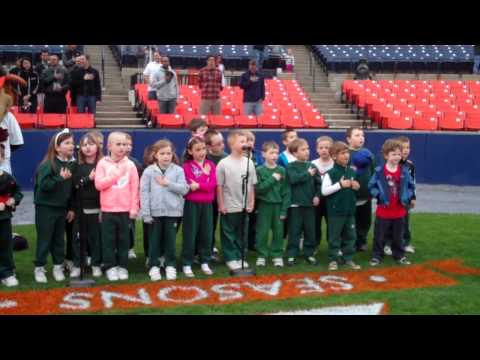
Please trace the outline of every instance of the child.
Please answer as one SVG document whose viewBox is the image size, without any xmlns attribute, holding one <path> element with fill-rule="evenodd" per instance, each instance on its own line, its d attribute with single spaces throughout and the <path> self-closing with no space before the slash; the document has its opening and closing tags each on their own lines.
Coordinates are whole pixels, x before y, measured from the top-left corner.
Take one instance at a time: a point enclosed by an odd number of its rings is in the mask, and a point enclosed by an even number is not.
<svg viewBox="0 0 480 360">
<path fill-rule="evenodd" d="M 283 239 L 283 222 L 286 218 L 289 200 L 289 196 L 285 169 L 277 164 L 279 153 L 279 147 L 277 143 L 270 141 L 263 144 L 262 150 L 262 154 L 265 160 L 264 165 L 257 167 L 257 173 L 258 183 L 256 188 L 258 216 L 256 226 L 257 254 L 258 254 L 256 266 L 266 266 L 266 259 L 269 254 L 268 239 L 270 230 L 272 230 L 272 239 L 270 253 L 275 267 L 283 267 L 283 252 L 284 248 Z"/>
<path fill-rule="evenodd" d="M 218 208 L 221 215 L 220 223 L 221 225 L 221 236 L 222 248 L 227 267 L 233 271 L 241 269 L 241 252 L 244 232 L 248 227 L 248 223 L 242 230 L 242 224 L 247 221 L 243 212 L 245 199 L 247 202 L 247 213 L 252 213 L 255 203 L 254 186 L 257 182 L 257 177 L 253 161 L 247 162 L 243 150 L 247 143 L 247 138 L 245 133 L 240 130 L 233 130 L 228 137 L 228 143 L 232 154 L 221 160 L 217 167 L 217 194 Z M 242 191 L 243 185 L 243 180 L 246 176 L 247 165 L 249 170 L 248 183 L 249 183 L 248 194 L 248 198 L 246 200 Z M 246 261 L 243 266 L 248 267 Z"/>
<path fill-rule="evenodd" d="M 291 142 L 297 139 L 298 139 L 298 134 L 296 130 L 294 129 L 286 129 L 282 134 L 282 141 L 286 149 L 285 151 L 281 153 L 279 157 L 278 164 L 283 167 L 286 168 L 289 163 L 294 161 L 296 160 L 293 154 L 291 154 L 288 147 Z"/>
<path fill-rule="evenodd" d="M 133 147 L 133 142 L 132 138 L 130 134 L 126 133 L 126 145 L 127 143 L 126 151 L 126 155 L 130 161 L 134 163 L 138 173 L 139 179 L 142 175 L 143 171 L 143 167 L 141 163 L 135 158 L 131 155 Z M 134 249 L 135 243 L 135 237 L 136 229 L 135 225 L 136 223 L 136 219 L 133 219 L 129 227 L 129 248 L 128 259 L 134 259 L 137 257 Z"/>
<path fill-rule="evenodd" d="M 151 231 L 151 224 L 142 221 L 143 225 L 143 241 L 144 253 L 146 258 L 145 263 L 145 267 L 149 268 L 148 262 L 149 240 L 149 235 Z M 151 165 L 155 163 L 153 145 L 149 145 L 144 149 L 143 162 L 143 168 L 146 169 Z M 163 255 L 163 251 L 159 252 Z M 159 265 L 162 267 L 162 264 Z"/>
<path fill-rule="evenodd" d="M 74 218 L 72 199 L 73 187 L 72 175 L 75 171 L 75 163 L 72 159 L 74 152 L 74 141 L 73 136 L 67 128 L 53 136 L 50 142 L 46 156 L 40 164 L 35 177 L 34 195 L 36 232 L 38 237 L 37 242 L 34 276 L 37 283 L 47 283 L 45 266 L 47 262 L 47 256 L 50 251 L 53 261 L 53 275 L 55 280 L 59 282 L 65 280 L 63 265 L 65 257 L 65 219 L 71 223 Z"/>
<path fill-rule="evenodd" d="M 103 156 L 101 152 L 101 148 L 98 142 L 98 138 L 89 132 L 82 137 L 80 141 L 80 149 L 78 159 L 78 165 L 73 176 L 73 183 L 75 191 L 75 211 L 77 215 L 74 224 L 74 234 L 78 234 L 80 225 L 79 221 L 81 212 L 83 212 L 83 220 L 86 223 L 84 227 L 88 232 L 83 235 L 87 238 L 91 257 L 92 275 L 97 278 L 102 276 L 101 265 L 101 239 L 99 218 L 100 214 L 100 195 L 96 188 L 94 183 L 95 177 L 95 168 Z M 70 278 L 80 277 L 80 244 L 76 236 L 74 237 L 73 246 L 73 267 L 70 272 Z M 83 197 L 79 198 L 82 193 Z M 80 193 L 80 186 L 82 189 Z"/>
<path fill-rule="evenodd" d="M 398 141 L 393 139 L 389 139 L 382 145 L 382 153 L 386 161 L 386 164 L 375 169 L 375 172 L 369 183 L 369 189 L 371 196 L 377 199 L 377 205 L 374 235 L 374 245 L 373 256 L 370 262 L 370 266 L 376 266 L 380 264 L 384 256 L 385 236 L 388 231 L 392 231 L 392 253 L 394 260 L 403 265 L 409 265 L 410 261 L 404 256 L 403 240 L 404 220 L 407 213 L 407 207 L 413 197 L 414 191 L 414 184 L 407 168 L 400 165 L 402 158 L 402 144 Z"/>
<path fill-rule="evenodd" d="M 207 122 L 203 119 L 199 118 L 200 119 L 193 119 L 188 125 L 188 129 L 189 129 L 191 133 L 191 137 L 197 137 L 204 138 L 205 135 L 209 129 L 208 126 Z M 187 151 L 185 150 L 182 155 L 181 160 L 181 165 L 184 162 L 186 157 Z"/>
<path fill-rule="evenodd" d="M 318 138 L 316 142 L 317 146 L 317 152 L 320 157 L 312 162 L 316 167 L 320 176 L 322 181 L 328 171 L 332 169 L 335 163 L 332 158 L 330 154 L 330 150 L 333 144 L 333 139 L 327 136 L 323 136 Z M 320 205 L 316 209 L 316 233 L 317 247 L 321 244 L 322 231 L 322 217 L 327 221 L 326 201 L 322 196 L 320 199 Z M 327 238 L 328 240 L 328 233 Z"/>
<path fill-rule="evenodd" d="M 193 260 L 196 243 L 198 250 L 202 272 L 206 275 L 214 275 L 208 264 L 211 260 L 212 244 L 212 231 L 213 221 L 212 204 L 214 200 L 217 183 L 216 178 L 216 165 L 211 161 L 206 159 L 207 150 L 205 140 L 198 137 L 193 137 L 189 142 L 187 146 L 187 155 L 186 160 L 183 166 L 186 180 L 190 187 L 190 191 L 185 197 L 183 228 L 184 239 L 182 255 L 183 271 L 186 277 L 193 279 L 194 275 L 191 268 Z"/>
<path fill-rule="evenodd" d="M 141 179 L 141 211 L 144 222 L 151 223 L 151 230 L 149 238 L 149 275 L 152 281 L 157 281 L 161 280 L 159 255 L 161 247 L 165 250 L 166 280 L 176 280 L 177 276 L 176 269 L 176 230 L 178 218 L 183 216 L 184 202 L 183 196 L 187 194 L 189 190 L 183 169 L 179 166 L 173 163 L 174 155 L 174 146 L 169 140 L 160 140 L 154 144 L 152 150 L 155 162 L 145 170 Z"/>
<path fill-rule="evenodd" d="M 290 188 L 291 197 L 290 200 L 290 207 L 288 211 L 288 224 L 287 266 L 294 266 L 296 258 L 300 250 L 300 239 L 303 232 L 304 235 L 303 251 L 307 262 L 314 266 L 317 262 L 314 256 L 316 247 L 315 230 L 315 207 L 319 205 L 321 190 L 320 186 L 321 182 L 317 169 L 309 160 L 310 155 L 308 142 L 304 139 L 296 139 L 290 143 L 288 148 L 290 152 L 297 160 L 288 164 L 286 171 L 287 175 L 287 181 Z"/>
<path fill-rule="evenodd" d="M 356 230 L 357 234 L 356 247 L 357 251 L 367 251 L 367 239 L 372 220 L 372 204 L 370 195 L 368 191 L 368 182 L 373 174 L 375 167 L 375 158 L 371 151 L 363 147 L 365 142 L 364 131 L 360 128 L 352 127 L 347 130 L 346 137 L 350 150 L 350 161 L 349 165 L 353 168 L 358 176 L 358 181 L 360 184 L 360 189 L 357 194 L 356 215 Z"/>
<path fill-rule="evenodd" d="M 91 130 L 89 133 L 94 137 L 99 147 L 99 150 L 103 157 L 104 153 L 104 136 L 100 131 L 96 130 Z"/>
<path fill-rule="evenodd" d="M 292 49 L 288 48 L 290 49 L 287 49 L 287 55 L 285 56 L 286 66 L 286 72 L 294 72 L 295 60 Z"/>
<path fill-rule="evenodd" d="M 252 131 L 248 130 L 244 130 L 245 133 L 247 137 L 247 146 L 252 150 L 248 151 L 250 152 L 250 159 L 254 162 L 254 166 L 257 167 L 263 164 L 264 161 L 262 157 L 255 149 L 255 143 L 256 139 L 255 135 Z"/>
<path fill-rule="evenodd" d="M 335 142 L 330 149 L 330 153 L 335 162 L 334 166 L 324 177 L 322 184 L 322 194 L 325 198 L 327 211 L 329 271 L 337 271 L 339 262 L 344 262 L 351 268 L 356 270 L 361 267 L 353 262 L 353 256 L 355 252 L 356 233 L 355 228 L 355 217 L 357 194 L 356 194 L 360 187 L 355 171 L 348 165 L 350 160 L 350 154 L 348 145 L 343 142 Z"/>
<path fill-rule="evenodd" d="M 100 160 L 95 170 L 95 187 L 100 193 L 100 202 L 102 214 L 102 223 L 101 227 L 102 239 L 102 249 L 103 261 L 108 281 L 128 280 L 128 273 L 129 227 L 131 220 L 136 219 L 139 208 L 139 182 L 138 173 L 134 163 L 127 158 L 127 140 L 124 132 L 111 132 L 108 138 L 107 144 L 109 155 Z"/>
<path fill-rule="evenodd" d="M 23 197 L 19 187 L 15 179 L 8 173 L 0 169 L 0 277 L 1 283 L 7 287 L 14 287 L 19 285 L 19 283 L 14 272 L 15 267 L 13 255 L 13 250 L 12 227 L 11 223 L 12 213 L 19 204 Z M 0 144 L 0 164 L 5 160 L 5 148 L 3 144 Z"/>
</svg>

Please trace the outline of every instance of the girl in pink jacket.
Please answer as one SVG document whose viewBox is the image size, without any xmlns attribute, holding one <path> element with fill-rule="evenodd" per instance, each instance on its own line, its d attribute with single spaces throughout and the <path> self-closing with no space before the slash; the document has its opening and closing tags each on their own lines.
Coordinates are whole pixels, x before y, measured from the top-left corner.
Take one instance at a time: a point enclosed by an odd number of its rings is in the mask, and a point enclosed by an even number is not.
<svg viewBox="0 0 480 360">
<path fill-rule="evenodd" d="M 105 157 L 98 163 L 95 173 L 95 187 L 100 193 L 100 202 L 102 214 L 102 241 L 103 261 L 106 271 L 108 281 L 128 280 L 128 274 L 127 268 L 129 245 L 129 229 L 130 219 L 135 219 L 139 210 L 139 178 L 137 170 L 133 162 L 126 157 L 127 143 L 125 134 L 120 132 L 112 132 L 108 138 L 108 149 L 110 156 Z"/>
<path fill-rule="evenodd" d="M 182 253 L 183 273 L 189 278 L 194 277 L 191 267 L 193 261 L 196 243 L 199 253 L 202 272 L 206 275 L 212 275 L 213 273 L 209 266 L 212 251 L 213 219 L 213 203 L 215 196 L 215 190 L 217 185 L 215 164 L 211 161 L 206 159 L 207 150 L 205 140 L 198 137 L 193 137 L 187 145 L 186 160 L 183 166 L 187 182 L 190 187 L 190 191 L 185 197 L 185 202 L 183 222 L 183 246 Z"/>
</svg>

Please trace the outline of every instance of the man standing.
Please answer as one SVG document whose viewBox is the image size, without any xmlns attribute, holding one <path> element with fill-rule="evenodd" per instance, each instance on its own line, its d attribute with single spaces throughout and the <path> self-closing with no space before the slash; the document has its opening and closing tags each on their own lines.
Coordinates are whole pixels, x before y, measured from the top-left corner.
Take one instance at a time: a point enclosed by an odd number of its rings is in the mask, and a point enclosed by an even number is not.
<svg viewBox="0 0 480 360">
<path fill-rule="evenodd" d="M 65 68 L 69 71 L 72 69 L 75 64 L 75 58 L 83 54 L 82 53 L 82 52 L 77 49 L 77 45 L 66 45 L 67 49 L 64 52 L 62 56 L 62 63 Z"/>
<path fill-rule="evenodd" d="M 244 95 L 243 99 L 244 105 L 244 115 L 254 115 L 258 116 L 262 115 L 263 111 L 263 102 L 265 98 L 265 83 L 264 78 L 262 74 L 258 72 L 256 60 L 251 60 L 249 63 L 249 70 L 241 76 L 240 81 L 240 86 L 244 91 Z"/>
<path fill-rule="evenodd" d="M 159 110 L 160 114 L 174 114 L 176 110 L 177 101 L 179 93 L 177 77 L 176 73 L 170 66 L 170 62 L 168 57 L 164 56 L 160 59 L 162 65 L 158 71 L 153 75 L 151 83 L 152 88 L 156 89 L 159 106 Z"/>
<path fill-rule="evenodd" d="M 480 45 L 474 45 L 474 66 L 473 73 L 475 74 L 479 74 L 480 72 Z"/>
<path fill-rule="evenodd" d="M 57 55 L 51 55 L 50 57 L 49 68 L 43 72 L 41 80 L 45 95 L 44 113 L 58 113 L 65 114 L 67 105 L 66 98 L 66 94 L 69 89 L 69 76 L 65 68 L 59 64 L 59 59 Z"/>
<path fill-rule="evenodd" d="M 255 45 L 254 44 L 253 49 L 256 54 L 256 60 L 259 71 L 261 71 L 263 68 L 263 63 L 265 59 L 265 49 L 266 45 Z"/>
<path fill-rule="evenodd" d="M 74 89 L 77 96 L 76 104 L 78 108 L 78 112 L 82 113 L 86 112 L 86 108 L 88 108 L 88 112 L 95 114 L 96 112 L 96 103 L 101 101 L 101 90 L 100 77 L 98 71 L 90 66 L 90 59 L 89 55 L 82 55 L 77 58 L 79 66 L 75 66 L 71 73 L 71 82 L 72 92 Z"/>
<path fill-rule="evenodd" d="M 162 65 L 161 62 L 161 56 L 159 52 L 155 51 L 153 55 L 154 60 L 147 65 L 143 73 L 145 81 L 145 83 L 149 84 L 148 89 L 148 99 L 151 100 L 158 100 L 157 97 L 157 93 L 156 89 L 151 86 L 151 82 L 153 75 L 159 71 Z"/>
<path fill-rule="evenodd" d="M 209 56 L 207 59 L 207 66 L 201 69 L 199 73 L 199 85 L 201 93 L 200 115 L 206 115 L 210 114 L 215 115 L 220 115 L 221 111 L 220 93 L 222 89 L 222 73 L 217 67 L 214 56 Z"/>
</svg>

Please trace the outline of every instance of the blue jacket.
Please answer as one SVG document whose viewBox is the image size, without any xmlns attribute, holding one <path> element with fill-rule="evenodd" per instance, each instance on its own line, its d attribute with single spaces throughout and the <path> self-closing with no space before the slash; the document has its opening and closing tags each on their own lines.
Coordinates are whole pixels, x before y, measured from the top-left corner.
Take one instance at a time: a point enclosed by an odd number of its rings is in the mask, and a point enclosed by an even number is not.
<svg viewBox="0 0 480 360">
<path fill-rule="evenodd" d="M 265 97 L 265 84 L 263 75 L 259 72 L 256 73 L 258 80 L 255 82 L 250 81 L 251 74 L 249 70 L 245 73 L 241 75 L 240 82 L 240 86 L 244 91 L 244 95 L 243 102 L 245 103 L 252 102 L 256 102 L 260 100 L 264 101 Z"/>
<path fill-rule="evenodd" d="M 384 166 L 380 166 L 375 169 L 375 171 L 369 182 L 368 187 L 370 193 L 372 197 L 377 199 L 378 203 L 379 204 L 388 206 L 390 198 L 389 187 L 384 172 Z M 400 194 L 400 201 L 403 206 L 408 206 L 414 194 L 415 189 L 415 185 L 406 167 L 401 167 Z"/>
</svg>

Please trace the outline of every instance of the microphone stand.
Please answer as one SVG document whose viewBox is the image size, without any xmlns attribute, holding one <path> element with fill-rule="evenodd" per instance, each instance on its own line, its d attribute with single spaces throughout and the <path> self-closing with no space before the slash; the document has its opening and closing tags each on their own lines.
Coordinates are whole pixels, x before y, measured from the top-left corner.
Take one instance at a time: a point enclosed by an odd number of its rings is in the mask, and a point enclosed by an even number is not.
<svg viewBox="0 0 480 360">
<path fill-rule="evenodd" d="M 251 149 L 247 149 L 247 165 L 246 174 L 242 176 L 242 194 L 244 201 L 242 213 L 241 230 L 241 254 L 242 258 L 241 263 L 242 264 L 241 269 L 235 270 L 230 270 L 230 275 L 234 277 L 255 276 L 256 274 L 255 270 L 251 268 L 245 268 L 245 259 L 246 255 L 245 250 L 245 245 L 247 241 L 248 231 L 245 230 L 248 225 L 248 212 L 247 210 L 248 198 L 250 165 Z"/>
</svg>

